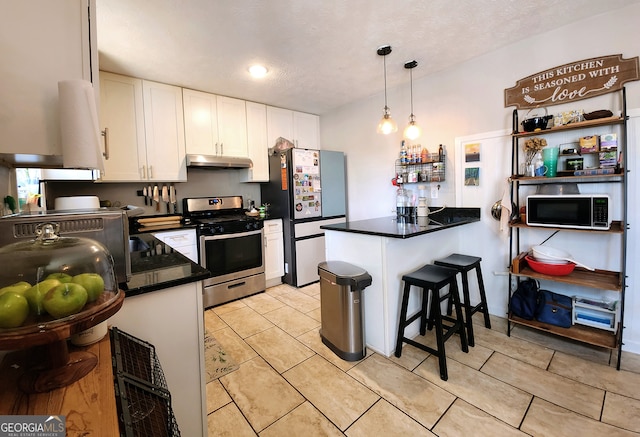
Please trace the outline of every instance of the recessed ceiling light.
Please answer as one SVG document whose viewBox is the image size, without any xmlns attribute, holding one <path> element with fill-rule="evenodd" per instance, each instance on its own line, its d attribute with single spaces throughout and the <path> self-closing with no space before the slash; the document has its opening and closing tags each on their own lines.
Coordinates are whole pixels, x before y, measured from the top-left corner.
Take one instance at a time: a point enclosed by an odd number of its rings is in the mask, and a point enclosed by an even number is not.
<svg viewBox="0 0 640 437">
<path fill-rule="evenodd" d="M 249 67 L 249 71 L 251 75 L 255 78 L 261 78 L 267 75 L 268 69 L 261 65 L 257 65 L 257 64 Z"/>
</svg>

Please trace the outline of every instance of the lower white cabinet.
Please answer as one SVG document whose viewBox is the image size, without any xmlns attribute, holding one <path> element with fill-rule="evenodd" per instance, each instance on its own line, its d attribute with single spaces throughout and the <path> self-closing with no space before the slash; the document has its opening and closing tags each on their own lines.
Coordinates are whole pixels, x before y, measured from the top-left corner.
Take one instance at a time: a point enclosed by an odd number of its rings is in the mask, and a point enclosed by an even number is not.
<svg viewBox="0 0 640 437">
<path fill-rule="evenodd" d="M 153 234 L 155 237 L 168 245 L 194 262 L 198 264 L 197 238 L 195 229 L 181 229 L 181 230 L 158 232 Z"/>
<path fill-rule="evenodd" d="M 284 274 L 284 251 L 283 228 L 281 219 L 264 220 L 265 269 L 266 287 L 271 287 L 282 283 L 282 277 Z"/>
</svg>

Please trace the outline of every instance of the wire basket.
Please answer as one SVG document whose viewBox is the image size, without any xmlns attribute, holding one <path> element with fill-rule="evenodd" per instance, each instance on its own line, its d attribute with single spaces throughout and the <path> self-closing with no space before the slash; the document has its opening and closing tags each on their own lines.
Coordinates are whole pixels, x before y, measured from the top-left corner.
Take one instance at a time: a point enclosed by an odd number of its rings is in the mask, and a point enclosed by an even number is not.
<svg viewBox="0 0 640 437">
<path fill-rule="evenodd" d="M 112 350 L 115 391 L 118 402 L 118 410 L 122 436 L 133 437 L 141 436 L 176 437 L 181 435 L 171 407 L 171 398 L 165 378 L 153 345 L 115 328 L 110 328 Z"/>
</svg>

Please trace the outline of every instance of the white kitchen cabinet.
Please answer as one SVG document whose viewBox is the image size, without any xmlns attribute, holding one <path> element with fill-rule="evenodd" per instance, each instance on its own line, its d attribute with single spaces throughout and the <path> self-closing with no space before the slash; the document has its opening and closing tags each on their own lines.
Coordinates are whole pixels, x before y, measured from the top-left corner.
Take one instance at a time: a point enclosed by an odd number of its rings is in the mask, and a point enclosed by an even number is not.
<svg viewBox="0 0 640 437">
<path fill-rule="evenodd" d="M 181 88 L 165 84 L 143 80 L 143 89 L 145 124 L 146 156 L 146 167 L 142 167 L 142 179 L 158 181 L 187 181 L 186 160 L 182 94 Z"/>
<path fill-rule="evenodd" d="M 248 156 L 252 161 L 252 168 L 246 169 L 242 179 L 243 182 L 268 182 L 269 178 L 269 163 L 268 158 L 269 148 L 267 132 L 267 124 L 266 105 L 247 101 L 246 104 L 247 129 Z"/>
<path fill-rule="evenodd" d="M 281 219 L 264 220 L 265 269 L 266 287 L 271 287 L 282 283 L 282 277 L 284 274 L 284 252 L 283 225 Z"/>
<path fill-rule="evenodd" d="M 195 229 L 180 229 L 180 230 L 157 232 L 153 234 L 156 238 L 165 243 L 194 262 L 198 264 L 197 238 Z"/>
<path fill-rule="evenodd" d="M 52 2 L 48 0 L 25 1 L 4 1 L 0 7 L 0 40 L 2 44 L 2 61 L 0 65 L 0 80 L 2 91 L 2 108 L 0 112 L 0 146 L 2 154 L 15 154 L 61 155 L 58 109 L 58 81 L 80 79 L 96 82 L 98 70 L 95 21 L 95 0 L 71 0 L 60 2 Z"/>
<path fill-rule="evenodd" d="M 188 154 L 243 157 L 247 157 L 247 123 L 245 101 L 188 89 L 183 89 L 186 150 Z"/>
<path fill-rule="evenodd" d="M 175 86 L 104 72 L 100 74 L 100 111 L 101 129 L 105 131 L 103 138 L 104 170 L 99 180 L 106 182 L 119 181 L 186 181 L 186 169 L 183 114 L 181 89 Z"/>
<path fill-rule="evenodd" d="M 273 147 L 280 136 L 292 142 L 296 147 L 311 149 L 320 149 L 319 130 L 319 117 L 315 115 L 269 106 L 267 109 L 267 119 L 268 141 L 269 147 Z"/>
<path fill-rule="evenodd" d="M 145 160 L 145 143 L 142 80 L 130 77 L 101 72 L 100 77 L 100 125 L 106 134 L 103 138 L 103 158 L 104 172 L 101 172 L 101 181 L 131 181 L 140 180 L 140 170 Z"/>
</svg>

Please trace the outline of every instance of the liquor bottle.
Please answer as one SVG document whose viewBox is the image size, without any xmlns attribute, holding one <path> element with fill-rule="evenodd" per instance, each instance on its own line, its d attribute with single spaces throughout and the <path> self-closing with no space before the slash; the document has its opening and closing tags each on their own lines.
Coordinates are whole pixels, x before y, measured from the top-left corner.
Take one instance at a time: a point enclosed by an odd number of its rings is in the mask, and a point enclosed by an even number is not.
<svg viewBox="0 0 640 437">
<path fill-rule="evenodd" d="M 438 152 L 439 162 L 443 162 L 444 160 L 444 151 L 442 143 L 441 145 L 440 143 Z"/>
</svg>

